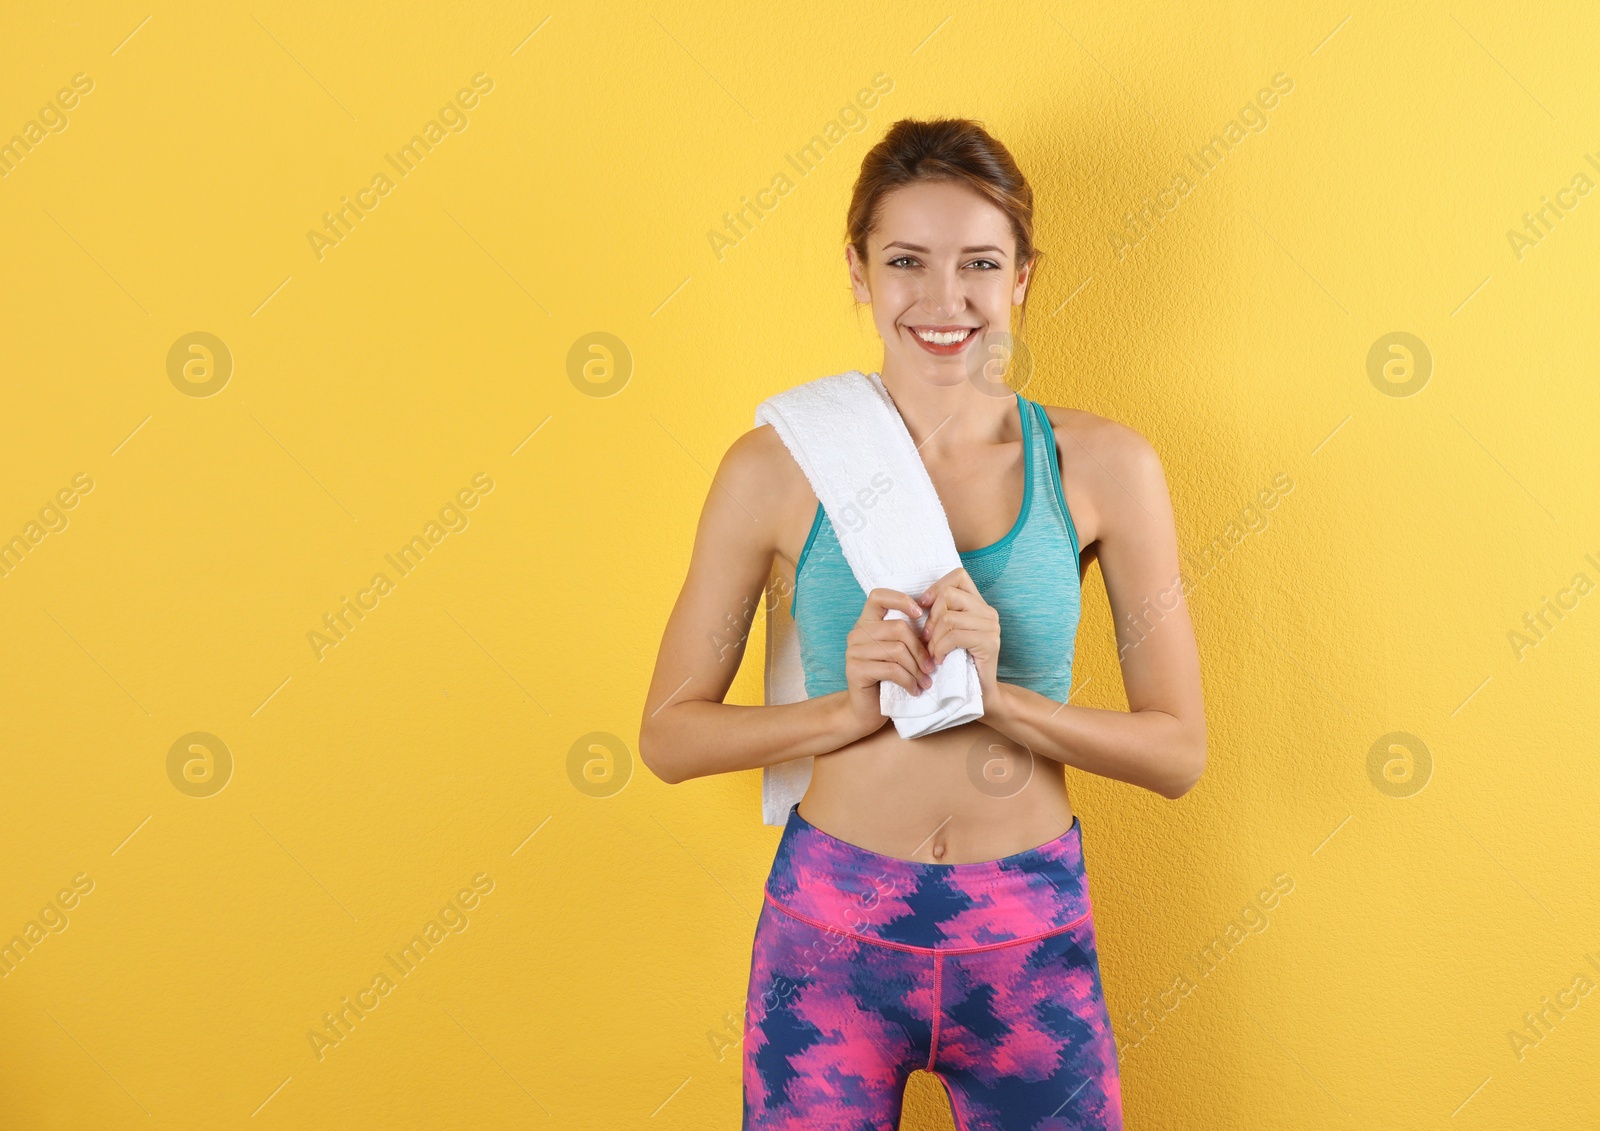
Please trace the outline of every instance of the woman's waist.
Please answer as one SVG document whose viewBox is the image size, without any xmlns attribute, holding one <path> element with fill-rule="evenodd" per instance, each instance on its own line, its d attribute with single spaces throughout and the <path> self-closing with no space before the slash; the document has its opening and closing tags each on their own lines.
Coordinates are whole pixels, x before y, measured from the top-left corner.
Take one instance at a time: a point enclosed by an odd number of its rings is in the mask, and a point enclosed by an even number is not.
<svg viewBox="0 0 1600 1131">
<path fill-rule="evenodd" d="M 887 856 L 933 864 L 973 863 L 999 859 L 1044 844 L 1068 830 L 1075 817 L 1060 764 L 1030 751 L 986 725 L 975 722 L 912 740 L 901 739 L 891 722 L 868 737 L 814 759 L 811 780 L 803 801 L 806 816 L 837 837 Z"/>
<path fill-rule="evenodd" d="M 916 860 L 875 850 L 872 846 L 892 847 L 895 835 L 910 836 L 916 826 L 903 826 L 900 798 L 891 792 L 872 799 L 880 820 L 859 825 L 833 822 L 811 805 L 819 783 L 815 776 L 803 802 L 791 808 L 765 887 L 767 899 L 781 911 L 818 927 L 913 949 L 980 949 L 1050 934 L 1080 922 L 1091 912 L 1079 821 L 1069 816 L 1063 824 L 1039 810 L 1039 824 L 1002 805 L 989 811 L 984 822 L 1011 832 L 1031 826 L 1046 832 L 1025 833 L 1016 851 L 963 863 L 932 863 L 927 848 L 960 818 L 949 813 L 930 819 Z"/>
</svg>

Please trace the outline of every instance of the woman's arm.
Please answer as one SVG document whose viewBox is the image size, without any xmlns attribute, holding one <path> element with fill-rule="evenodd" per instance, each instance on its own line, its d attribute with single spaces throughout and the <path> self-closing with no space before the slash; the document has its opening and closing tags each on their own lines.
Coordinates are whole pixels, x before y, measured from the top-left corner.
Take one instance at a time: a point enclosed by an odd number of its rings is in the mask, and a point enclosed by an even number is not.
<svg viewBox="0 0 1600 1131">
<path fill-rule="evenodd" d="M 740 437 L 725 454 L 703 505 L 687 576 L 664 631 L 639 730 L 639 757 L 663 781 L 674 784 L 695 777 L 747 769 L 837 750 L 865 733 L 851 711 L 846 691 L 789 704 L 768 706 L 729 705 L 722 702 L 740 666 L 748 636 L 772 570 L 784 500 L 793 497 L 792 475 L 801 475 L 771 427 L 759 427 Z"/>
<path fill-rule="evenodd" d="M 1206 765 L 1206 733 L 1197 647 L 1180 576 L 1175 526 L 1168 488 L 1157 452 L 1136 430 L 1105 420 L 1084 431 L 1090 461 L 1073 461 L 1095 469 L 1086 476 L 1099 526 L 1094 544 L 1111 606 L 1129 712 L 1064 705 L 1016 684 L 1002 683 L 995 704 L 986 701 L 984 722 L 1037 754 L 1094 773 L 1146 788 L 1174 800 L 1196 785 Z M 1065 424 L 1055 424 L 1063 445 L 1081 442 Z"/>
</svg>

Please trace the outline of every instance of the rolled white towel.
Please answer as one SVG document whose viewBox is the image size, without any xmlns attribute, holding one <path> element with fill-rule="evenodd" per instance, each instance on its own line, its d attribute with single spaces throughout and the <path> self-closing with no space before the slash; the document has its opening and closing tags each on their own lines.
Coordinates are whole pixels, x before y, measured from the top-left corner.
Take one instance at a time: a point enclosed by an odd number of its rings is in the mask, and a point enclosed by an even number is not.
<svg viewBox="0 0 1600 1131">
<path fill-rule="evenodd" d="M 880 683 L 880 711 L 892 720 L 901 738 L 912 739 L 983 717 L 982 691 L 975 662 L 966 649 L 952 649 L 936 666 L 930 686 L 915 695 L 897 683 L 887 680 Z M 906 593 L 914 599 L 950 570 L 931 570 L 883 581 L 882 586 Z M 914 620 L 905 613 L 890 609 L 884 619 L 910 620 L 919 632 L 926 621 L 926 612 Z"/>
</svg>

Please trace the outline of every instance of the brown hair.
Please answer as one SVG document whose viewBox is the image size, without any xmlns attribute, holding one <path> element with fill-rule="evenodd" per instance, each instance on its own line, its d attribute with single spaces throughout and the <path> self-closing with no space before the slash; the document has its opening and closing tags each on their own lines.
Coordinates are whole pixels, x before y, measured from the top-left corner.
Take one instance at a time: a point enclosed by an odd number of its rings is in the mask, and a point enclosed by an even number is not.
<svg viewBox="0 0 1600 1131">
<path fill-rule="evenodd" d="M 883 196 L 905 185 L 929 181 L 951 181 L 965 184 L 997 206 L 1009 219 L 1016 243 L 1015 268 L 1044 257 L 1033 243 L 1033 190 L 1007 148 L 987 132 L 980 122 L 968 119 L 900 119 L 864 157 L 847 213 L 846 238 L 864 264 L 869 259 L 867 240 L 876 227 L 878 209 Z M 1020 315 L 1025 321 L 1026 293 Z"/>
</svg>

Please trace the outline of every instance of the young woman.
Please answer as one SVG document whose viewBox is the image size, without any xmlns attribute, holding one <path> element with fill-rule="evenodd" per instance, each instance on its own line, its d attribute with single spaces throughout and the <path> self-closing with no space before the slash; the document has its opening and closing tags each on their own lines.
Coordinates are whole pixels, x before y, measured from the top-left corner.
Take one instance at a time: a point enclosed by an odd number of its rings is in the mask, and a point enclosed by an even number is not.
<svg viewBox="0 0 1600 1131">
<path fill-rule="evenodd" d="M 1009 153 L 975 121 L 899 121 L 865 157 L 848 213 L 845 255 L 856 299 L 870 305 L 884 348 L 881 376 L 942 500 L 963 565 L 919 595 L 858 586 L 815 494 L 771 426 L 747 431 L 727 451 L 703 507 L 687 579 L 667 624 L 640 730 L 640 759 L 667 783 L 815 755 L 812 782 L 782 831 L 756 930 L 743 1045 L 745 1129 L 896 1128 L 908 1073 L 925 1068 L 945 1083 L 959 1129 L 1121 1129 L 1120 1071 L 1101 981 L 1080 824 L 1065 787 L 1065 764 L 1178 799 L 1201 777 L 1206 743 L 1197 650 L 1182 591 L 1170 498 L 1157 453 L 1135 430 L 1083 410 L 1039 404 L 1007 389 L 982 363 L 1024 310 L 1035 264 L 1031 189 Z M 769 582 L 792 598 L 809 699 L 776 707 L 723 704 L 744 650 L 707 643 L 759 601 Z M 936 664 L 955 648 L 967 649 L 980 672 L 982 719 L 905 741 L 879 711 L 881 680 L 919 691 Z M 1111 604 L 1129 712 L 1069 705 L 1081 577 L 1097 559 Z"/>
</svg>

